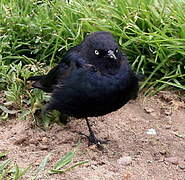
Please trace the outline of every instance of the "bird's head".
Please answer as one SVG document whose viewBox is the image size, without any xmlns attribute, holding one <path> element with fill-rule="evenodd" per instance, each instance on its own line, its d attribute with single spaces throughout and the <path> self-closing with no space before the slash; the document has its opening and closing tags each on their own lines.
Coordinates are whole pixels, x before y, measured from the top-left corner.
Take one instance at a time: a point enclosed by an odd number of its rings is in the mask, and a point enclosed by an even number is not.
<svg viewBox="0 0 185 180">
<path fill-rule="evenodd" d="M 93 59 L 97 59 L 97 60 L 101 58 L 102 61 L 114 61 L 118 62 L 121 58 L 121 53 L 118 45 L 114 39 L 111 33 L 104 31 L 98 31 L 100 32 L 95 32 L 91 34 L 85 38 L 84 45 L 88 48 L 86 49 L 88 52 L 88 56 L 92 57 Z"/>
</svg>

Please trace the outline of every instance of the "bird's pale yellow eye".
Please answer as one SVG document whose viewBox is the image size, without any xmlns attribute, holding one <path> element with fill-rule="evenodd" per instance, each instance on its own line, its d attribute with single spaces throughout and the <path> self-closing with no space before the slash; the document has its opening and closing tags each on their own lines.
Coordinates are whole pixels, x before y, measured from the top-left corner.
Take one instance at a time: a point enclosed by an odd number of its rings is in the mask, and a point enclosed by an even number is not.
<svg viewBox="0 0 185 180">
<path fill-rule="evenodd" d="M 100 51 L 96 50 L 93 52 L 97 55 L 99 55 L 99 52 Z"/>
</svg>

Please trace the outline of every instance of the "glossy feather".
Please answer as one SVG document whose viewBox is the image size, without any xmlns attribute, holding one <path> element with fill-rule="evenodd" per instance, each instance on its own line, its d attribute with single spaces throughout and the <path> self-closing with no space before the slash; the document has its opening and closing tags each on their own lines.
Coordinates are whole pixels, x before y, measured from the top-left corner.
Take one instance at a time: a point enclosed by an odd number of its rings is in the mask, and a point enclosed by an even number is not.
<svg viewBox="0 0 185 180">
<path fill-rule="evenodd" d="M 110 33 L 102 31 L 93 33 L 87 37 L 85 39 L 81 44 L 69 50 L 63 58 L 61 63 L 52 69 L 47 75 L 31 77 L 27 80 L 34 80 L 33 87 L 42 89 L 46 92 L 52 92 L 50 102 L 46 106 L 46 110 L 57 110 L 67 115 L 76 117 L 78 118 L 96 116 L 100 116 L 109 113 L 118 109 L 129 101 L 137 96 L 138 88 L 138 79 L 134 72 L 131 70 L 126 57 L 121 51 L 119 47 Z M 117 59 L 112 59 L 106 56 L 106 52 L 110 49 L 115 52 Z M 102 54 L 97 56 L 94 52 L 96 50 Z"/>
</svg>

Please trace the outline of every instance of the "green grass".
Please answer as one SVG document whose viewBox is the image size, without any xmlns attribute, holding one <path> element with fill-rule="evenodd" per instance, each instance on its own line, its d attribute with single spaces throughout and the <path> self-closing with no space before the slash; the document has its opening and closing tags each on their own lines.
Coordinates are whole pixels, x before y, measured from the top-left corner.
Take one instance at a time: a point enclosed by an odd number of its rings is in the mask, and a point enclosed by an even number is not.
<svg viewBox="0 0 185 180">
<path fill-rule="evenodd" d="M 48 165 L 51 158 L 52 153 L 50 153 L 43 158 L 39 165 L 36 169 L 31 166 L 33 165 L 30 165 L 26 168 L 22 168 L 17 165 L 15 161 L 7 157 L 9 153 L 5 152 L 0 152 L 0 180 L 20 180 L 24 177 L 26 176 L 28 180 L 35 180 L 40 179 L 39 176 L 43 175 L 43 174 L 48 176 L 52 174 L 63 173 L 70 171 L 76 167 L 85 164 L 89 162 L 87 161 L 78 161 L 74 163 L 74 159 L 76 155 L 76 150 L 77 152 L 80 144 L 80 140 L 76 145 L 75 148 L 70 151 L 69 151 L 54 164 L 53 167 L 50 165 Z M 2 159 L 5 158 L 7 159 Z"/>
<path fill-rule="evenodd" d="M 109 0 L 74 0 L 69 3 L 63 0 L 56 0 L 52 1 L 46 0 L 1 0 L 0 9 L 0 90 L 2 102 L 6 102 L 0 106 L 1 119 L 5 120 L 9 117 L 8 114 L 15 115 L 20 115 L 22 119 L 31 113 L 30 106 L 34 108 L 38 102 L 42 101 L 44 94 L 38 90 L 30 90 L 26 83 L 25 79 L 34 74 L 44 74 L 56 63 L 62 61 L 62 56 L 66 50 L 80 43 L 88 33 L 103 30 L 112 32 L 117 39 L 119 44 L 127 55 L 130 63 L 135 71 L 145 75 L 145 80 L 141 85 L 140 89 L 146 94 L 156 93 L 161 90 L 168 89 L 185 90 L 185 12 L 184 14 L 185 2 L 178 0 L 165 0 L 161 1 L 153 0 Z"/>
<path fill-rule="evenodd" d="M 2 160 L 2 158 L 6 158 L 6 157 L 8 153 L 6 152 L 0 152 L 0 180 L 9 180 L 13 179 L 14 180 L 18 180 L 22 178 L 28 171 L 30 168 L 31 167 L 24 168 L 26 169 L 21 168 L 14 162 L 10 159 Z"/>
<path fill-rule="evenodd" d="M 5 104 L 0 106 L 0 110 L 4 112 L 0 119 L 7 119 L 7 114 L 14 114 L 15 111 L 10 112 L 9 110 L 16 110 L 16 114 L 21 114 L 25 107 L 34 107 L 37 101 L 42 101 L 43 95 L 42 91 L 28 89 L 25 79 L 34 74 L 42 74 L 46 72 L 58 62 L 62 61 L 62 56 L 66 50 L 80 43 L 88 33 L 103 30 L 112 32 L 116 38 L 123 50 L 127 55 L 130 63 L 136 72 L 143 73 L 146 77 L 140 88 L 146 94 L 155 93 L 161 90 L 168 89 L 185 90 L 185 12 L 184 14 L 185 2 L 178 0 L 165 0 L 161 1 L 153 0 L 108 0 L 74 0 L 69 3 L 63 0 L 56 0 L 52 1 L 46 0 L 14 0 L 2 0 L 0 6 L 0 92 L 4 100 Z"/>
</svg>

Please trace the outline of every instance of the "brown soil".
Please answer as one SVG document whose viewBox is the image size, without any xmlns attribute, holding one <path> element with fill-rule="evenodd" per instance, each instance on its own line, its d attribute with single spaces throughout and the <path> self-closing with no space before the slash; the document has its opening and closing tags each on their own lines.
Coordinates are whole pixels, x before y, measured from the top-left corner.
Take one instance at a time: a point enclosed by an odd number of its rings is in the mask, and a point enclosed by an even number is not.
<svg viewBox="0 0 185 180">
<path fill-rule="evenodd" d="M 185 180 L 185 105 L 184 101 L 174 94 L 167 92 L 161 92 L 156 96 L 149 98 L 145 98 L 141 97 L 136 100 L 129 103 L 119 110 L 99 118 L 89 118 L 98 137 L 104 139 L 109 139 L 110 141 L 105 147 L 103 152 L 98 150 L 93 146 L 88 147 L 87 143 L 87 139 L 83 137 L 73 131 L 79 131 L 84 133 L 88 133 L 84 119 L 72 119 L 65 127 L 57 124 L 53 124 L 50 129 L 46 131 L 34 126 L 32 120 L 12 120 L 0 125 L 0 152 L 5 151 L 10 152 L 7 156 L 17 162 L 20 167 L 26 167 L 32 164 L 33 168 L 37 168 L 43 158 L 50 152 L 52 154 L 46 171 L 39 175 L 38 179 L 43 180 Z M 63 174 L 48 175 L 48 170 L 67 152 L 72 149 L 81 136 L 82 142 L 74 159 L 74 162 L 83 161 L 89 161 L 88 163 L 77 167 Z M 131 159 L 125 163 L 120 159 L 129 156 Z M 154 129 L 156 133 L 152 135 L 146 133 L 150 129 Z M 28 176 L 23 179 L 29 179 Z"/>
</svg>

